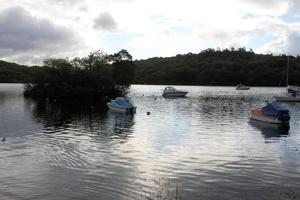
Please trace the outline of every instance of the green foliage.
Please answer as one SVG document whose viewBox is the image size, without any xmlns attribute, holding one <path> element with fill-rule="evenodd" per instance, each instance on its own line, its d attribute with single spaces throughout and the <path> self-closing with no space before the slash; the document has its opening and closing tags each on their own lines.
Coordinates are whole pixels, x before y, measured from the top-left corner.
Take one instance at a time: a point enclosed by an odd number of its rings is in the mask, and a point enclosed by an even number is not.
<svg viewBox="0 0 300 200">
<path fill-rule="evenodd" d="M 279 86 L 281 81 L 281 86 L 284 86 L 285 80 L 284 74 L 287 61 L 287 55 L 278 56 L 255 54 L 251 48 L 248 52 L 245 48 L 240 48 L 236 49 L 232 48 L 223 50 L 207 49 L 197 54 L 190 53 L 182 55 L 178 55 L 171 57 L 163 58 L 159 57 L 135 61 L 136 69 L 136 74 L 134 83 L 143 84 L 172 84 L 195 85 L 236 85 L 240 83 L 255 86 Z M 299 75 L 300 75 L 300 57 L 290 57 L 290 84 L 296 84 L 300 85 Z"/>
<path fill-rule="evenodd" d="M 132 57 L 126 50 L 122 50 L 112 55 L 108 55 L 100 51 L 96 51 L 83 58 L 75 58 L 71 60 L 65 59 L 51 59 L 45 60 L 43 67 L 28 67 L 2 61 L 0 61 L 0 82 L 32 82 L 31 88 L 35 85 L 40 87 L 50 85 L 49 91 L 53 90 L 57 91 L 54 87 L 60 88 L 65 84 L 74 96 L 77 90 L 81 91 L 84 87 L 84 92 L 90 95 L 90 88 L 96 89 L 99 93 L 103 93 L 106 89 L 121 85 L 127 86 L 132 83 L 145 84 L 172 84 L 195 85 L 236 85 L 240 83 L 253 86 L 284 86 L 286 81 L 285 70 L 287 59 L 286 55 L 277 56 L 256 54 L 251 49 L 248 51 L 244 48 L 235 48 L 221 50 L 219 49 L 207 49 L 197 54 L 189 53 L 165 58 L 159 57 L 151 58 L 144 60 L 132 61 Z M 290 56 L 290 70 L 289 83 L 300 85 L 300 56 L 294 57 Z M 66 89 L 63 88 L 59 90 L 63 91 Z M 62 92 L 61 96 L 66 95 Z"/>
<path fill-rule="evenodd" d="M 28 77 L 30 72 L 30 68 L 20 65 L 13 63 L 9 63 L 4 61 L 0 61 L 0 83 L 24 83 L 28 81 Z"/>
<path fill-rule="evenodd" d="M 114 78 L 117 84 L 122 85 L 128 85 L 133 81 L 135 73 L 135 69 L 134 64 L 132 61 L 125 61 L 121 60 L 123 61 L 118 61 L 113 63 L 114 71 Z"/>
<path fill-rule="evenodd" d="M 127 50 L 123 49 L 119 51 L 119 52 L 112 55 L 108 56 L 109 60 L 113 62 L 128 61 L 132 61 L 132 57 L 128 52 Z"/>
<path fill-rule="evenodd" d="M 48 59 L 44 61 L 44 66 L 32 68 L 30 76 L 30 84 L 26 85 L 25 94 L 26 96 L 59 99 L 98 99 L 99 101 L 104 100 L 108 97 L 114 98 L 127 92 L 130 83 L 134 77 L 134 65 L 132 61 L 120 60 L 119 62 L 116 58 L 112 63 L 111 60 L 115 56 L 110 56 L 98 51 L 97 52 L 91 53 L 87 57 L 81 58 L 74 58 L 73 60 L 63 59 Z M 122 87 L 117 87 L 116 84 L 125 85 Z"/>
</svg>

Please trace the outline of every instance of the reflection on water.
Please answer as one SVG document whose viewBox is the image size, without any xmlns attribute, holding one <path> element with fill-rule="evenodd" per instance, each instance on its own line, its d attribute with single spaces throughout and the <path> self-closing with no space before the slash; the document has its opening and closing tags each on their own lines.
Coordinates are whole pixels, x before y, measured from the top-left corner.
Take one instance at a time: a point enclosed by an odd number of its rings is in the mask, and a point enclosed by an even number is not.
<svg viewBox="0 0 300 200">
<path fill-rule="evenodd" d="M 181 199 L 299 199 L 300 178 L 299 174 L 300 158 L 300 104 L 283 104 L 290 109 L 291 119 L 290 128 L 249 121 L 248 111 L 253 107 L 259 107 L 265 104 L 265 100 L 271 100 L 273 95 L 283 92 L 285 88 L 252 88 L 248 91 L 236 91 L 234 87 L 209 87 L 179 86 L 175 88 L 189 91 L 187 98 L 173 99 L 161 97 L 164 86 L 148 86 L 136 85 L 132 87 L 132 92 L 129 96 L 134 101 L 138 108 L 136 115 L 126 115 L 108 112 L 105 108 L 96 105 L 90 106 L 79 103 L 63 103 L 44 101 L 35 101 L 22 98 L 23 85 L 11 84 L 0 84 L 0 137 L 7 136 L 7 141 L 0 146 L 0 193 L 1 199 L 143 199 L 154 196 L 159 191 L 175 192 L 178 183 Z"/>
<path fill-rule="evenodd" d="M 255 120 L 250 120 L 250 124 L 259 130 L 260 130 L 262 135 L 266 138 L 272 138 L 285 137 L 289 135 L 289 129 L 290 129 L 289 125 L 278 124 L 274 124 L 263 122 L 262 122 Z"/>
<path fill-rule="evenodd" d="M 82 105 L 78 102 L 73 103 L 67 102 L 55 103 L 57 102 L 51 102 L 44 100 L 39 100 L 25 99 L 25 109 L 30 111 L 37 122 L 42 123 L 47 130 L 54 130 L 46 133 L 55 133 L 59 132 L 63 129 L 67 129 L 74 125 L 78 128 L 85 129 L 86 132 L 96 133 L 104 137 L 110 137 L 112 138 L 118 135 L 128 135 L 128 133 L 132 132 L 131 128 L 134 124 L 134 115 L 128 115 L 116 113 L 108 112 L 106 107 L 100 107 L 93 105 Z"/>
</svg>

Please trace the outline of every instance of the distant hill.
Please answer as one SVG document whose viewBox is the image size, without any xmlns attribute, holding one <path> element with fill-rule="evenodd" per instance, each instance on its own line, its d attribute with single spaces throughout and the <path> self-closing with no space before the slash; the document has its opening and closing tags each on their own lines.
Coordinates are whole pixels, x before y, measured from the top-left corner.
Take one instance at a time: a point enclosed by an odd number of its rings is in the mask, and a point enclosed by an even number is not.
<svg viewBox="0 0 300 200">
<path fill-rule="evenodd" d="M 233 49 L 234 48 L 222 50 L 208 49 L 196 54 L 191 53 L 164 58 L 160 57 L 151 58 L 144 60 L 135 60 L 136 70 L 136 74 L 134 83 L 141 84 L 194 85 L 218 85 L 231 86 L 241 83 L 252 86 L 279 86 L 279 84 L 284 87 L 286 78 L 285 74 L 287 62 L 287 56 L 285 55 L 278 56 L 255 54 L 252 50 L 248 51 L 245 48 Z M 300 85 L 300 56 L 295 57 L 290 57 L 290 84 L 296 84 Z"/>
<path fill-rule="evenodd" d="M 134 61 L 136 68 L 136 72 L 134 84 L 155 84 L 178 85 L 216 85 L 233 86 L 242 83 L 251 86 L 285 86 L 286 76 L 287 55 L 282 55 L 278 56 L 270 55 L 255 54 L 252 50 L 247 51 L 245 48 L 233 49 L 221 50 L 207 49 L 197 54 L 190 53 L 168 57 L 156 57 L 143 60 L 138 60 Z M 24 83 L 28 82 L 30 72 L 36 67 L 29 67 L 3 61 L 0 61 L 0 83 Z M 300 85 L 300 56 L 294 57 L 290 56 L 289 84 Z"/>
<path fill-rule="evenodd" d="M 15 63 L 11 63 L 3 61 L 0 60 L 0 83 L 23 83 L 27 82 L 30 71 L 30 67 L 25 66 L 23 65 L 19 65 Z"/>
</svg>

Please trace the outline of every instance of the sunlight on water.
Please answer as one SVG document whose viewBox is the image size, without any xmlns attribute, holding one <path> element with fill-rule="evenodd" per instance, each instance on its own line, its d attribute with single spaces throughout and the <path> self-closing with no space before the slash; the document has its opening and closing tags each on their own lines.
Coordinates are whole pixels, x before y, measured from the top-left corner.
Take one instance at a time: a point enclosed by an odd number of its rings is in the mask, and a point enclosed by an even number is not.
<svg viewBox="0 0 300 200">
<path fill-rule="evenodd" d="M 170 199 L 178 186 L 181 199 L 300 199 L 300 122 L 300 104 L 284 104 L 291 112 L 290 128 L 249 121 L 249 110 L 254 107 L 266 105 L 265 100 L 271 101 L 273 95 L 283 93 L 285 88 L 252 88 L 248 91 L 237 91 L 232 87 L 216 87 L 178 86 L 177 88 L 189 91 L 187 98 L 168 99 L 161 96 L 164 86 L 133 85 L 129 96 L 138 108 L 135 116 L 112 113 L 98 106 L 87 106 L 76 103 L 61 104 L 54 102 L 29 100 L 22 97 L 23 86 L 16 84 L 0 84 L 0 137 L 8 136 L 6 142 L 0 145 L 1 154 L 0 163 L 0 199 L 151 199 L 160 191 L 170 194 Z"/>
</svg>

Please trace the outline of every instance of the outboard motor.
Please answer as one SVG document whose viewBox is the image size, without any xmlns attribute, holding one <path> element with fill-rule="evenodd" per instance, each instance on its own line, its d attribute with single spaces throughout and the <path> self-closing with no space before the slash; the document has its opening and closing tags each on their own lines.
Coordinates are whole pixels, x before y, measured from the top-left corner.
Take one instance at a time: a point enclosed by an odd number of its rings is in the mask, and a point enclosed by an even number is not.
<svg viewBox="0 0 300 200">
<path fill-rule="evenodd" d="M 264 108 L 263 106 L 262 111 L 265 115 L 276 118 L 284 123 L 289 122 L 290 119 L 289 110 L 283 107 L 281 104 L 273 102 L 274 103 L 268 103 Z"/>
<path fill-rule="evenodd" d="M 287 110 L 283 110 L 285 111 L 280 111 L 280 113 L 278 115 L 278 119 L 284 122 L 288 122 L 290 119 L 289 111 Z"/>
<path fill-rule="evenodd" d="M 130 115 L 131 114 L 134 114 L 134 108 L 132 106 L 129 110 Z"/>
</svg>

